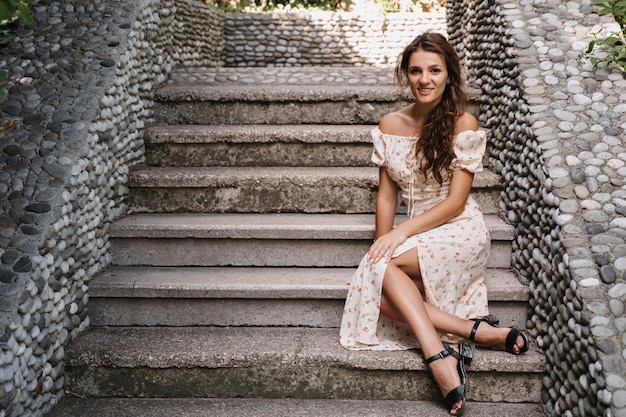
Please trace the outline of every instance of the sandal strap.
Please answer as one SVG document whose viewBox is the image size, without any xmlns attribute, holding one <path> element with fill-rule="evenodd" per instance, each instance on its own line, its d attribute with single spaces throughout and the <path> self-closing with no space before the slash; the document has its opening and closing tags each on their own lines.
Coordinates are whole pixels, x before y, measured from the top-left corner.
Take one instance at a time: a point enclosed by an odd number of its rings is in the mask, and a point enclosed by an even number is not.
<svg viewBox="0 0 626 417">
<path fill-rule="evenodd" d="M 464 342 L 460 342 L 459 345 L 459 353 L 463 358 L 465 365 L 470 365 L 473 359 L 475 350 L 475 346 L 473 344 L 469 344 Z"/>
<path fill-rule="evenodd" d="M 437 360 L 442 359 L 450 355 L 450 352 L 446 349 L 447 350 L 442 350 L 442 351 L 430 357 L 425 360 L 426 364 L 429 364 Z"/>
<path fill-rule="evenodd" d="M 499 318 L 494 315 L 490 314 L 484 317 L 474 318 L 469 319 L 476 322 L 475 323 L 471 331 L 469 338 L 470 341 L 474 342 L 475 336 L 479 326 L 482 321 L 488 324 L 493 327 L 497 327 L 499 324 Z"/>
<path fill-rule="evenodd" d="M 454 404 L 460 401 L 464 402 L 463 403 L 459 412 L 454 415 L 458 416 L 462 415 L 464 410 L 466 393 L 467 388 L 465 384 L 463 384 L 451 390 L 445 397 L 444 401 L 448 410 L 451 410 Z"/>
<path fill-rule="evenodd" d="M 449 355 L 451 355 L 454 357 L 458 360 L 463 360 L 463 356 L 458 352 L 453 349 L 448 343 L 444 342 L 443 345 L 447 352 L 448 350 Z"/>
<path fill-rule="evenodd" d="M 437 360 L 442 359 L 450 355 L 454 356 L 458 360 L 464 360 L 464 356 L 458 352 L 453 349 L 447 342 L 443 342 L 444 350 L 430 357 L 425 360 L 426 364 L 429 364 Z"/>
<path fill-rule="evenodd" d="M 480 319 L 470 319 L 476 322 L 475 323 L 471 331 L 469 336 L 469 340 L 473 342 L 475 341 L 475 336 L 478 328 L 482 320 Z"/>
<path fill-rule="evenodd" d="M 513 348 L 517 340 L 517 338 L 521 336 L 523 340 L 523 345 L 520 349 L 519 353 L 523 353 L 528 351 L 528 338 L 524 332 L 518 327 L 514 325 L 509 332 L 506 339 L 505 346 L 506 351 L 510 353 L 515 354 Z"/>
</svg>

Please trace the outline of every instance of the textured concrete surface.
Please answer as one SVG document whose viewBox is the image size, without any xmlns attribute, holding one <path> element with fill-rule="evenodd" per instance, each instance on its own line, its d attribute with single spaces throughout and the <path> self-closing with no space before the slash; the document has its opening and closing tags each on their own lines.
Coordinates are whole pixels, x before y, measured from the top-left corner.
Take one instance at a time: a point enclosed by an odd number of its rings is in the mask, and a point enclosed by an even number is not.
<svg viewBox="0 0 626 417">
<path fill-rule="evenodd" d="M 190 266 L 258 266 L 349 267 L 356 266 L 368 248 L 374 236 L 374 215 L 268 214 L 264 215 L 246 214 L 195 214 L 181 213 L 176 215 L 164 214 L 137 214 L 126 217 L 112 226 L 111 235 L 113 257 L 117 265 Z M 489 268 L 509 268 L 510 262 L 512 227 L 495 216 L 485 216 L 492 240 L 491 254 L 489 261 Z"/>
<path fill-rule="evenodd" d="M 354 272 L 354 268 L 325 268 L 185 267 L 118 267 L 110 269 L 91 282 L 90 317 L 93 325 L 122 326 L 290 326 L 339 327 L 347 289 L 346 279 Z M 498 316 L 503 324 L 526 327 L 528 288 L 520 283 L 510 270 L 489 268 L 486 280 L 489 293 L 490 312 Z"/>
<path fill-rule="evenodd" d="M 94 328 L 74 343 L 67 351 L 67 391 L 81 396 L 192 397 L 321 398 L 430 400 L 439 394 L 419 352 L 413 351 L 385 352 L 361 352 L 349 351 L 339 346 L 337 329 L 281 328 L 254 328 L 248 327 L 226 328 Z M 492 350 L 478 349 L 468 372 L 470 382 L 469 399 L 479 401 L 540 402 L 541 378 L 545 368 L 543 357 L 532 347 L 527 354 L 519 356 Z"/>
<path fill-rule="evenodd" d="M 169 167 L 150 167 L 132 172 L 129 176 L 129 185 L 133 194 L 133 207 L 136 211 L 159 212 L 215 212 L 219 213 L 236 212 L 261 213 L 278 212 L 327 213 L 370 213 L 374 211 L 378 180 L 378 168 L 374 167 L 283 166 L 203 167 L 194 166 L 188 167 L 173 166 Z M 493 214 L 498 205 L 500 188 L 499 177 L 488 171 L 477 173 L 471 194 L 484 212 Z"/>
<path fill-rule="evenodd" d="M 445 417 L 449 415 L 443 406 L 435 400 L 431 401 L 407 401 L 329 400 L 265 399 L 136 399 L 92 399 L 86 400 L 67 398 L 52 411 L 50 417 L 179 417 L 237 417 L 241 416 L 254 417 L 363 417 Z M 498 403 L 469 402 L 466 406 L 466 416 L 477 417 L 537 417 L 543 415 L 541 409 L 537 404 L 519 403 Z"/>
<path fill-rule="evenodd" d="M 183 238 L 187 237 L 200 238 L 241 238 L 268 239 L 288 237 L 294 239 L 370 239 L 375 230 L 374 215 L 369 214 L 355 215 L 331 214 L 318 214 L 314 215 L 285 213 L 261 215 L 253 214 L 198 214 L 180 213 L 175 215 L 161 214 L 133 214 L 117 221 L 111 227 L 111 232 L 114 237 L 137 237 L 156 238 L 160 237 Z M 513 239 L 513 228 L 498 217 L 489 215 L 484 218 L 493 240 L 509 240 Z M 398 216 L 397 222 L 403 220 L 405 216 Z"/>
<path fill-rule="evenodd" d="M 347 85 L 343 83 L 330 83 L 322 81 L 311 84 L 275 84 L 263 85 L 257 84 L 217 83 L 202 81 L 185 81 L 185 74 L 179 74 L 175 83 L 161 87 L 156 93 L 155 115 L 158 120 L 170 124 L 289 124 L 376 124 L 383 115 L 411 103 L 411 98 L 407 91 L 393 85 L 393 80 L 388 76 L 393 72 L 392 68 L 380 69 L 366 68 L 358 71 L 369 74 L 373 71 L 387 71 L 384 82 L 373 85 Z M 467 89 L 471 104 L 468 111 L 477 115 L 479 110 L 475 99 L 478 93 L 472 89 Z M 315 71 L 334 71 L 336 68 L 316 68 Z M 191 75 L 201 78 L 200 69 Z M 207 68 L 208 73 L 216 70 Z"/>
</svg>

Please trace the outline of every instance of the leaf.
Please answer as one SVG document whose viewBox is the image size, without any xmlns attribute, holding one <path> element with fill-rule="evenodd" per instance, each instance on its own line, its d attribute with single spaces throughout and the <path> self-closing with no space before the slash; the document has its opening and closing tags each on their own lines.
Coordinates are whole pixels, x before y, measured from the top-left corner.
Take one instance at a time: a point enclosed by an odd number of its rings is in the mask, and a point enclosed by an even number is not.
<svg viewBox="0 0 626 417">
<path fill-rule="evenodd" d="M 8 21 L 12 19 L 14 15 L 14 9 L 4 1 L 0 1 L 0 22 L 4 22 Z"/>
<path fill-rule="evenodd" d="M 18 8 L 19 12 L 20 15 L 26 24 L 31 24 L 33 21 L 31 12 L 29 7 L 25 5 L 23 5 Z"/>
<path fill-rule="evenodd" d="M 588 54 L 592 52 L 595 46 L 596 42 L 597 41 L 591 41 L 589 44 L 587 51 Z"/>
<path fill-rule="evenodd" d="M 614 35 L 612 35 L 605 39 L 603 43 L 606 45 L 615 45 L 622 41 L 621 40 L 620 38 Z"/>
<path fill-rule="evenodd" d="M 612 14 L 612 12 L 613 12 L 611 8 L 603 8 L 599 10 L 599 15 L 603 16 L 605 15 Z"/>
</svg>

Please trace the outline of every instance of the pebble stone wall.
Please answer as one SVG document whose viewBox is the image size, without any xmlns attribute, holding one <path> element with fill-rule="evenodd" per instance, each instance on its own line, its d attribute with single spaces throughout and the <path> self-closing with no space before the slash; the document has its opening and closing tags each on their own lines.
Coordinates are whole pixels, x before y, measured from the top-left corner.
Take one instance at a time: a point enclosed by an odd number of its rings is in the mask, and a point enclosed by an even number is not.
<svg viewBox="0 0 626 417">
<path fill-rule="evenodd" d="M 219 66 L 223 47 L 223 19 L 221 14 L 199 6 L 200 2 L 192 0 L 40 0 L 32 5 L 34 24 L 19 29 L 10 45 L 0 52 L 0 67 L 8 71 L 8 95 L 0 103 L 1 118 L 0 145 L 0 417 L 42 416 L 55 404 L 63 393 L 63 369 L 64 349 L 89 323 L 87 311 L 89 281 L 98 272 L 110 264 L 110 256 L 107 238 L 110 223 L 126 211 L 126 178 L 130 168 L 144 161 L 141 128 L 151 120 L 152 87 L 164 81 L 175 64 Z"/>
<path fill-rule="evenodd" d="M 546 412 L 552 416 L 626 416 L 626 319 L 623 314 L 626 297 L 626 191 L 624 187 L 626 157 L 623 136 L 626 125 L 626 85 L 623 72 L 615 68 L 593 68 L 584 54 L 594 31 L 616 27 L 612 17 L 600 18 L 590 0 L 569 1 L 541 0 L 472 0 L 454 1 L 448 0 L 449 31 L 467 65 L 472 69 L 470 77 L 482 90 L 480 123 L 493 132 L 489 163 L 503 175 L 502 214 L 517 227 L 512 266 L 529 282 L 531 290 L 531 314 L 528 327 L 539 347 L 545 351 L 548 367 L 544 380 L 543 399 Z"/>
<path fill-rule="evenodd" d="M 299 66 L 316 65 L 345 66 L 373 66 L 394 65 L 401 49 L 419 34 L 428 30 L 446 33 L 446 22 L 445 13 L 432 13 L 427 15 L 410 13 L 394 13 L 385 15 L 378 13 L 353 14 L 352 13 L 313 11 L 314 12 L 272 13 L 228 13 L 225 22 L 225 40 L 224 61 L 226 66 L 235 67 Z"/>
<path fill-rule="evenodd" d="M 363 27 L 353 16 L 327 14 L 268 14 L 277 23 L 266 33 L 241 14 L 221 14 L 202 7 L 195 0 L 40 0 L 33 5 L 35 24 L 20 29 L 14 42 L 0 53 L 0 67 L 9 70 L 9 96 L 0 102 L 0 123 L 10 122 L 0 135 L 0 417 L 42 415 L 62 396 L 64 347 L 90 324 L 86 315 L 88 281 L 111 261 L 107 241 L 109 223 L 126 212 L 126 175 L 133 166 L 143 163 L 142 125 L 151 121 L 151 88 L 165 80 L 173 66 L 226 66 L 389 65 L 403 45 L 424 29 L 414 18 L 363 16 Z M 531 318 L 528 325 L 534 340 L 547 354 L 548 367 L 544 381 L 543 401 L 548 415 L 626 417 L 626 319 L 623 312 L 626 299 L 626 192 L 624 188 L 626 153 L 621 141 L 626 122 L 626 83 L 621 71 L 611 68 L 594 69 L 582 55 L 593 30 L 612 25 L 610 17 L 598 17 L 589 0 L 448 0 L 447 30 L 470 70 L 470 80 L 482 88 L 481 123 L 492 132 L 490 164 L 503 175 L 502 215 L 516 226 L 513 265 L 531 287 Z M 287 39 L 282 25 L 295 25 Z M 378 47 L 368 50 L 365 44 L 378 41 Z M 315 27 L 315 37 L 303 27 Z"/>
</svg>

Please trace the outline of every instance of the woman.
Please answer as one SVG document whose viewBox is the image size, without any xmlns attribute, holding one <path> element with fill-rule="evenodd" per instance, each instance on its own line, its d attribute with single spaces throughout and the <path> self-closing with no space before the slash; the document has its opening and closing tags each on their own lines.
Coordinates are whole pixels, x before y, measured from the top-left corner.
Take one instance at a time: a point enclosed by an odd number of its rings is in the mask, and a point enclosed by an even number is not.
<svg viewBox="0 0 626 417">
<path fill-rule="evenodd" d="M 490 239 L 480 209 L 470 195 L 474 173 L 481 171 L 486 142 L 485 132 L 479 131 L 476 118 L 464 111 L 466 103 L 459 60 L 453 48 L 441 34 L 425 33 L 409 44 L 401 55 L 395 73 L 397 81 L 410 88 L 415 99 L 414 103 L 382 118 L 377 128 L 372 131 L 374 147 L 372 159 L 380 168 L 380 179 L 376 205 L 376 238 L 351 280 L 340 331 L 340 343 L 348 349 L 396 350 L 420 347 L 452 415 L 460 416 L 465 402 L 466 380 L 463 357 L 450 344 L 466 339 L 488 346 L 519 354 L 528 350 L 528 338 L 519 328 L 497 328 L 497 319 L 488 316 L 487 293 L 483 280 L 489 254 Z M 407 205 L 409 219 L 393 227 L 399 190 Z"/>
</svg>

